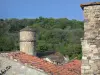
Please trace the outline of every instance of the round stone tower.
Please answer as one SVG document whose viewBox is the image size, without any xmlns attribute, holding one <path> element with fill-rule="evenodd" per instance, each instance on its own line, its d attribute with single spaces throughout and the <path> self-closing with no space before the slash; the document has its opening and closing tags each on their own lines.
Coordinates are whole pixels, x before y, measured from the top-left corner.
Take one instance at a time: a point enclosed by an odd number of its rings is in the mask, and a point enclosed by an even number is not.
<svg viewBox="0 0 100 75">
<path fill-rule="evenodd" d="M 35 47 L 36 41 L 36 31 L 29 27 L 27 27 L 21 30 L 20 31 L 20 51 L 24 52 L 30 55 L 36 55 Z"/>
<path fill-rule="evenodd" d="M 100 75 L 100 2 L 93 2 L 91 3 L 85 4 L 81 4 L 81 8 L 83 9 L 84 13 L 84 19 L 85 17 L 84 22 L 84 37 L 82 41 L 82 50 L 83 54 L 82 59 L 81 74 L 82 73 L 81 75 Z"/>
</svg>

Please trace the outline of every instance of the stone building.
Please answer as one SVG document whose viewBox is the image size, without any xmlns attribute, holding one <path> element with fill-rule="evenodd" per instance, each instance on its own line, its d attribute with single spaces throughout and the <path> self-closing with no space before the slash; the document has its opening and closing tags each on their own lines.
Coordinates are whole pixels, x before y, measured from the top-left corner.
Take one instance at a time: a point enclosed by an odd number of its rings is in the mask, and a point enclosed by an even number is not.
<svg viewBox="0 0 100 75">
<path fill-rule="evenodd" d="M 32 29 L 28 27 L 25 28 L 20 31 L 20 51 L 16 52 L 10 52 L 4 53 L 0 53 L 0 75 L 80 75 L 81 73 L 81 61 L 79 60 L 73 60 L 67 63 L 65 63 L 61 65 L 54 64 L 43 59 L 36 56 L 35 45 L 35 31 Z"/>
<path fill-rule="evenodd" d="M 35 46 L 36 48 L 35 44 L 36 46 L 36 31 L 29 27 L 27 27 L 21 30 L 20 31 L 20 51 L 24 52 L 30 55 L 36 55 Z"/>
<path fill-rule="evenodd" d="M 60 65 L 66 63 L 70 62 L 69 61 L 69 57 L 66 55 L 67 56 L 63 56 L 60 52 L 56 52 L 42 57 L 43 59 L 50 62 L 54 64 Z"/>
<path fill-rule="evenodd" d="M 83 54 L 82 59 L 81 74 L 82 75 L 100 75 L 100 2 L 94 2 L 86 4 L 81 4 L 81 8 L 83 9 L 84 15 L 84 19 L 85 17 L 84 22 L 84 38 L 82 40 L 82 50 Z"/>
</svg>

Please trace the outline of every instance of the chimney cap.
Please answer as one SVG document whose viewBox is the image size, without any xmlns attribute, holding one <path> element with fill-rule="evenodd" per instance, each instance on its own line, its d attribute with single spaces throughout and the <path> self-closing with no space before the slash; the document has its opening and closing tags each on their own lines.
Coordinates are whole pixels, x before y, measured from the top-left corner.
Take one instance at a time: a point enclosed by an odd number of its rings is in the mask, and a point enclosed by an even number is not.
<svg viewBox="0 0 100 75">
<path fill-rule="evenodd" d="M 34 29 L 31 27 L 28 26 L 24 28 L 19 31 L 29 31 L 36 32 L 36 29 Z"/>
<path fill-rule="evenodd" d="M 87 6 L 99 5 L 100 5 L 100 2 L 89 2 L 91 3 L 81 4 L 80 6 L 82 9 Z"/>
</svg>

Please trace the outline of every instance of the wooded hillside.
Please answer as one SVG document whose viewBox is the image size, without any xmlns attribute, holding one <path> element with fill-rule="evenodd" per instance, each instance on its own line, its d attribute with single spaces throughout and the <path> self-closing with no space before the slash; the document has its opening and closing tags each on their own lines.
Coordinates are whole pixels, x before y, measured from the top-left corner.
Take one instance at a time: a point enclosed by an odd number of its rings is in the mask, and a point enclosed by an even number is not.
<svg viewBox="0 0 100 75">
<path fill-rule="evenodd" d="M 77 58 L 81 59 L 81 43 L 80 38 L 82 38 L 83 34 L 83 22 L 75 20 L 69 20 L 66 18 L 62 18 L 56 19 L 52 18 L 48 18 L 38 17 L 40 18 L 32 19 L 14 19 L 16 18 L 10 19 L 0 19 L 0 51 L 10 51 L 19 50 L 19 33 L 20 29 L 21 29 L 27 26 L 32 26 L 30 27 L 36 28 L 37 32 L 37 45 L 36 50 L 39 52 L 44 52 L 50 50 L 55 50 L 60 52 L 64 55 L 69 55 L 70 59 L 72 59 L 76 57 L 79 57 Z"/>
</svg>

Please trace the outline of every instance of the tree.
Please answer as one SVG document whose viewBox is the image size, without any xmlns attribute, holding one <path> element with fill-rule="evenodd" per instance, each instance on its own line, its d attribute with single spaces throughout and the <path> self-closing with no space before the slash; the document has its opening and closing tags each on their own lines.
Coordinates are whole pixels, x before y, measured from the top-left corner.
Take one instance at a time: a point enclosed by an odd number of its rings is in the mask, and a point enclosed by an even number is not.
<svg viewBox="0 0 100 75">
<path fill-rule="evenodd" d="M 50 18 L 38 17 L 40 18 L 32 19 L 18 19 L 14 18 L 10 19 L 0 19 L 0 51 L 7 51 L 18 50 L 19 48 L 19 31 L 23 28 L 27 26 L 29 26 L 33 28 L 34 30 L 34 27 L 37 31 L 36 37 L 37 37 L 36 39 L 37 43 L 36 50 L 39 52 L 44 52 L 49 50 L 53 50 L 61 52 L 64 55 L 69 55 L 70 59 L 73 59 L 74 57 L 78 57 L 80 60 L 82 52 L 81 49 L 81 43 L 80 38 L 84 37 L 83 36 L 83 31 L 84 33 L 83 28 L 84 28 L 83 26 L 83 22 L 81 21 L 74 20 L 70 20 L 66 18 L 60 18 L 56 19 L 54 18 Z"/>
</svg>

